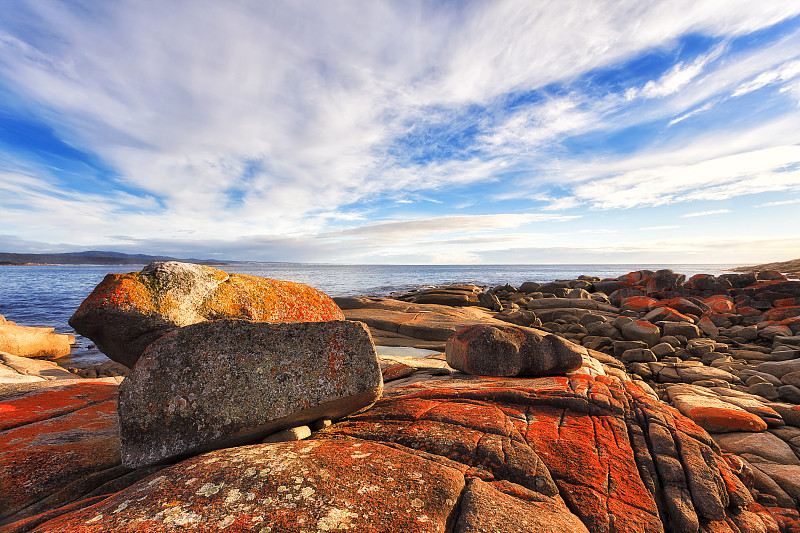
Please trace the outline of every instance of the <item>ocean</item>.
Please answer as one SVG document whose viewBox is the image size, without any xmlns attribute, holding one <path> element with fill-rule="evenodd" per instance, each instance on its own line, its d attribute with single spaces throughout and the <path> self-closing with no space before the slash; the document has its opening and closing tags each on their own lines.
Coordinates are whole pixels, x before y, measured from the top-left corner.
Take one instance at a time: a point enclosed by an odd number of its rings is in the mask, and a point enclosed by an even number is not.
<svg viewBox="0 0 800 533">
<path fill-rule="evenodd" d="M 509 283 L 517 286 L 525 281 L 545 282 L 561 279 L 574 279 L 583 274 L 602 277 L 614 277 L 643 268 L 654 270 L 666 268 L 690 276 L 699 273 L 720 274 L 737 265 L 703 264 L 588 264 L 538 265 L 354 265 L 275 263 L 239 263 L 217 267 L 226 271 L 298 282 L 312 286 L 332 296 L 386 296 L 393 292 L 449 283 L 470 283 L 491 286 Z M 139 271 L 143 265 L 44 265 L 40 266 L 0 266 L 0 315 L 21 325 L 54 327 L 57 332 L 76 334 L 67 321 L 80 304 L 107 273 Z M 107 358 L 93 347 L 90 340 L 76 335 L 77 342 L 70 356 L 59 360 L 60 365 L 81 367 L 106 362 Z"/>
</svg>

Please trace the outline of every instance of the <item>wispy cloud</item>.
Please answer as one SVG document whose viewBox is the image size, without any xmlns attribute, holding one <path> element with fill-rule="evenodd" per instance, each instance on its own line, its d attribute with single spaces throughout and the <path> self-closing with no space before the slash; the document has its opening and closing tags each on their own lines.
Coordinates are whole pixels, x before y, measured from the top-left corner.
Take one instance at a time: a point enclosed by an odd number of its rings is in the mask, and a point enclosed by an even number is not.
<svg viewBox="0 0 800 533">
<path fill-rule="evenodd" d="M 728 213 L 731 211 L 727 209 L 718 209 L 716 210 L 711 210 L 696 212 L 688 213 L 680 215 L 681 218 L 691 218 L 695 217 L 704 216 L 714 215 Z"/>
<path fill-rule="evenodd" d="M 772 207 L 795 204 L 796 203 L 800 203 L 800 198 L 796 199 L 784 200 L 778 201 L 768 202 L 756 205 L 757 208 Z"/>
</svg>

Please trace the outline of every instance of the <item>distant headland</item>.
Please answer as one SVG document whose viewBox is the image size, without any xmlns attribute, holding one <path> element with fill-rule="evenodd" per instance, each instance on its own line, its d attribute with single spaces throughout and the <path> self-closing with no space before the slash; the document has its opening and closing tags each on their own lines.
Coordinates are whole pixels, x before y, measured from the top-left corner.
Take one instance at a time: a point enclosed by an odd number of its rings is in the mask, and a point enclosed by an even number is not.
<svg viewBox="0 0 800 533">
<path fill-rule="evenodd" d="M 224 265 L 237 263 L 236 261 L 188 259 L 181 259 L 165 256 L 156 256 L 141 254 L 130 254 L 108 251 L 84 251 L 80 252 L 35 254 L 29 253 L 10 253 L 0 252 L 0 266 L 19 265 L 116 265 L 147 264 L 154 261 L 177 261 L 209 265 Z"/>
</svg>

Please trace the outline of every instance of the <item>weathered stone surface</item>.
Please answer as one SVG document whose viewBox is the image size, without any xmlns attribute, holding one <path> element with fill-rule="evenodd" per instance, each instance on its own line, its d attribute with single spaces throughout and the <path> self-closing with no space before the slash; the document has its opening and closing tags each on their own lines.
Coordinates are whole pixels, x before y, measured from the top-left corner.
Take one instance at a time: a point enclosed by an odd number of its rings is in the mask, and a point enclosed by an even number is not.
<svg viewBox="0 0 800 533">
<path fill-rule="evenodd" d="M 119 474 L 120 454 L 115 401 L 117 385 L 99 381 L 82 381 L 62 385 L 42 387 L 0 395 L 0 507 L 0 524 L 9 520 L 22 518 L 69 503 Z"/>
<path fill-rule="evenodd" d="M 744 456 L 750 463 L 769 461 L 784 464 L 800 465 L 800 461 L 787 443 L 769 432 L 765 431 L 758 433 L 731 433 L 714 435 L 714 439 L 723 451 Z"/>
<path fill-rule="evenodd" d="M 127 467 L 154 464 L 171 458 L 254 441 L 284 428 L 307 424 L 321 418 L 337 419 L 367 406 L 381 396 L 382 384 L 379 365 L 369 333 L 363 324 L 345 321 L 286 323 L 275 324 L 228 319 L 199 323 L 179 329 L 151 344 L 120 387 L 119 410 L 123 462 Z"/>
<path fill-rule="evenodd" d="M 65 370 L 53 362 L 33 359 L 13 355 L 8 353 L 0 352 L 0 384 L 49 381 L 63 379 L 75 379 L 77 376 Z"/>
<path fill-rule="evenodd" d="M 534 533 L 590 533 L 580 519 L 569 511 L 560 497 L 548 498 L 531 491 L 523 491 L 511 484 L 488 483 L 473 477 L 469 482 L 462 496 L 460 514 L 453 533 L 476 533 L 480 532 L 507 533 L 529 532 Z"/>
<path fill-rule="evenodd" d="M 756 368 L 757 371 L 770 374 L 780 379 L 785 375 L 794 372 L 800 371 L 800 359 L 791 359 L 793 360 L 779 361 L 772 361 L 759 364 Z"/>
<path fill-rule="evenodd" d="M 727 507 L 746 506 L 752 501 L 744 486 L 734 477 L 719 456 L 715 455 L 713 442 L 702 430 L 632 384 L 623 389 L 616 380 L 605 377 L 551 377 L 534 379 L 488 379 L 455 380 L 420 388 L 392 389 L 374 407 L 322 432 L 322 438 L 346 437 L 394 443 L 464 463 L 483 480 L 490 483 L 503 481 L 518 485 L 517 492 L 533 491 L 543 495 L 552 494 L 551 478 L 569 509 L 579 517 L 589 531 L 669 531 L 696 531 L 700 520 L 725 520 Z"/>
<path fill-rule="evenodd" d="M 543 333 L 533 329 L 509 326 L 474 325 L 460 331 L 448 340 L 445 351 L 447 362 L 451 367 L 473 375 L 510 377 L 515 376 L 534 376 L 562 374 L 581 367 L 582 361 L 581 354 L 584 350 L 558 336 Z"/>
<path fill-rule="evenodd" d="M 646 342 L 649 348 L 659 343 L 661 333 L 659 328 L 651 323 L 640 320 L 634 320 L 622 326 L 621 330 L 623 337 L 627 340 L 636 340 Z"/>
<path fill-rule="evenodd" d="M 207 320 L 239 318 L 257 321 L 281 322 L 340 320 L 345 317 L 330 297 L 317 290 L 302 284 L 239 274 L 229 274 L 221 270 L 201 265 L 175 262 L 156 262 L 146 266 L 139 272 L 124 274 L 108 274 L 68 321 L 76 331 L 94 341 L 99 349 L 112 359 L 131 368 L 149 343 L 177 328 Z"/>
<path fill-rule="evenodd" d="M 37 531 L 54 533 L 61 532 L 219 531 L 290 532 L 318 531 L 443 532 L 465 484 L 464 465 L 440 460 L 412 450 L 374 442 L 342 440 L 311 440 L 273 444 L 262 444 L 222 450 L 193 458 L 171 467 L 89 508 L 63 515 L 42 525 Z"/>
<path fill-rule="evenodd" d="M 391 346 L 410 346 L 444 350 L 445 342 L 453 335 L 465 327 L 481 323 L 508 326 L 506 322 L 494 318 L 491 313 L 480 307 L 452 307 L 430 304 L 414 304 L 391 299 L 363 297 L 342 297 L 334 300 L 341 307 L 347 319 L 366 323 L 369 327 L 376 344 Z"/>
<path fill-rule="evenodd" d="M 688 385 L 674 385 L 667 388 L 671 404 L 703 428 L 710 432 L 716 433 L 750 431 L 757 432 L 767 429 L 767 424 L 761 417 L 733 404 L 724 401 L 716 395 L 700 387 Z"/>
<path fill-rule="evenodd" d="M 72 335 L 54 333 L 54 328 L 46 327 L 29 327 L 21 326 L 0 319 L 0 352 L 5 352 L 17 356 L 48 359 L 55 359 L 69 354 L 75 339 Z"/>
</svg>

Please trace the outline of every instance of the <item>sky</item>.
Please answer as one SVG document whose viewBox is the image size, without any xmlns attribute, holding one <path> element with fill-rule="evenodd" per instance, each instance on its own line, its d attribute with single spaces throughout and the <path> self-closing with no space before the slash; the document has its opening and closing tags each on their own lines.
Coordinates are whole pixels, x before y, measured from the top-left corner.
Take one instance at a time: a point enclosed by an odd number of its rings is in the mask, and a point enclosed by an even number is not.
<svg viewBox="0 0 800 533">
<path fill-rule="evenodd" d="M 0 0 L 0 252 L 114 251 L 216 259 L 334 263 L 439 264 L 524 263 L 759 263 L 800 258 L 800 2 L 793 0 L 548 1 L 544 0 L 418 1 L 341 0 L 317 1 L 118 0 L 106 1 Z"/>
</svg>

